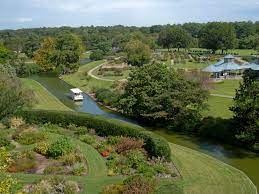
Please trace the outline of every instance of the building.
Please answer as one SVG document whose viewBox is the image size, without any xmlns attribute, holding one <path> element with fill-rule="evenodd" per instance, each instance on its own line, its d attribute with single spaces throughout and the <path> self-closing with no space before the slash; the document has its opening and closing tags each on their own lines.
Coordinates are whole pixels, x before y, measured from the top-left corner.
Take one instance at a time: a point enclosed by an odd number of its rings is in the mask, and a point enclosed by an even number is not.
<svg viewBox="0 0 259 194">
<path fill-rule="evenodd" d="M 223 60 L 220 61 L 215 64 L 211 65 L 207 67 L 202 70 L 204 72 L 213 73 L 213 77 L 216 78 L 226 78 L 230 76 L 231 74 L 231 72 L 238 71 L 242 70 L 242 69 L 246 68 L 246 66 L 242 66 L 236 63 L 235 61 L 235 57 L 231 55 L 226 55 Z M 234 75 L 236 75 L 235 73 Z"/>
</svg>

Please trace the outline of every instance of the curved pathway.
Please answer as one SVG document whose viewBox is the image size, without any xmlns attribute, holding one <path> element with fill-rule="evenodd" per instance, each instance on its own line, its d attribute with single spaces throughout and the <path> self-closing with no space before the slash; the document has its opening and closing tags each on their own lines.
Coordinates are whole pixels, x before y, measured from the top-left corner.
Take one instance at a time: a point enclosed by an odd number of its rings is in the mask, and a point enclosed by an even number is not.
<svg viewBox="0 0 259 194">
<path fill-rule="evenodd" d="M 101 64 L 95 67 L 89 71 L 88 70 L 88 75 L 95 79 L 105 81 L 113 82 L 116 80 L 107 79 L 98 77 L 94 75 L 93 74 L 94 71 L 105 64 L 104 62 L 103 64 Z"/>
</svg>

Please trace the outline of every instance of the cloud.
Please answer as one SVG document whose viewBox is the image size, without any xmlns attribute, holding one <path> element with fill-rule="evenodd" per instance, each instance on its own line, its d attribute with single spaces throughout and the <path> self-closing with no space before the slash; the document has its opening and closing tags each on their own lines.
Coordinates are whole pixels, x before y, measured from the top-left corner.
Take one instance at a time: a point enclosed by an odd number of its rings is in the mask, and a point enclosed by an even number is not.
<svg viewBox="0 0 259 194">
<path fill-rule="evenodd" d="M 19 23 L 26 23 L 31 22 L 34 20 L 32 18 L 24 17 L 18 17 L 20 18 L 16 18 L 15 21 Z"/>
</svg>

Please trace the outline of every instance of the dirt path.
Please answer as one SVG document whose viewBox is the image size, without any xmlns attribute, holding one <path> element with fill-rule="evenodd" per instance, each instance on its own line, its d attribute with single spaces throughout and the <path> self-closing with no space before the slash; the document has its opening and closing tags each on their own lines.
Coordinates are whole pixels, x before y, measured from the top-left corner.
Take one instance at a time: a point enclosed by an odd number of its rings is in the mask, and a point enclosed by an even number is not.
<svg viewBox="0 0 259 194">
<path fill-rule="evenodd" d="M 235 97 L 226 95 L 216 94 L 209 94 L 212 96 L 220 97 L 233 99 Z"/>
<path fill-rule="evenodd" d="M 95 79 L 105 81 L 114 82 L 115 80 L 101 78 L 94 75 L 93 74 L 94 71 L 103 65 L 105 65 L 103 64 L 105 63 L 101 64 L 95 67 L 89 71 L 88 70 L 88 75 Z"/>
</svg>

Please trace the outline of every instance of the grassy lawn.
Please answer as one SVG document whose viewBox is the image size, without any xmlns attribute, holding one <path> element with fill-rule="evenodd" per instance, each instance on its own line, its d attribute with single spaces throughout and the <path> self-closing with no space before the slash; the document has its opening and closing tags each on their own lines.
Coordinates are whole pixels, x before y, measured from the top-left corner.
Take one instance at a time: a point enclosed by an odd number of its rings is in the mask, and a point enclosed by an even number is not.
<svg viewBox="0 0 259 194">
<path fill-rule="evenodd" d="M 228 165 L 200 152 L 174 144 L 170 144 L 172 152 L 172 158 L 179 170 L 183 178 L 178 184 L 183 186 L 184 193 L 193 194 L 252 194 L 256 194 L 256 188 L 245 174 L 238 170 Z"/>
<path fill-rule="evenodd" d="M 61 79 L 74 86 L 78 87 L 85 92 L 91 92 L 95 89 L 100 88 L 109 88 L 114 83 L 105 81 L 95 79 L 87 75 L 88 71 L 89 71 L 95 67 L 105 62 L 103 60 L 101 61 L 95 61 L 81 66 L 77 72 L 72 74 L 63 76 Z"/>
<path fill-rule="evenodd" d="M 71 111 L 71 109 L 70 109 L 62 103 L 38 82 L 34 80 L 28 79 L 22 78 L 24 79 L 21 79 L 24 86 L 26 88 L 30 89 L 34 91 L 35 99 L 36 102 L 33 104 L 33 108 L 35 109 L 52 110 L 56 110 Z"/>
<path fill-rule="evenodd" d="M 186 62 L 186 64 L 180 64 L 182 63 L 172 65 L 174 68 L 179 69 L 202 69 L 210 65 L 207 63 L 190 62 Z"/>
<path fill-rule="evenodd" d="M 214 96 L 209 96 L 208 103 L 207 101 L 208 106 L 208 110 L 204 110 L 202 114 L 203 114 L 203 116 L 222 117 L 220 118 L 230 118 L 234 115 L 233 114 L 229 109 L 233 104 L 233 100 L 229 98 L 220 97 Z"/>
<path fill-rule="evenodd" d="M 218 94 L 231 96 L 235 96 L 235 91 L 238 87 L 239 89 L 239 84 L 241 80 L 224 80 L 223 82 L 215 83 L 214 82 L 213 88 L 210 92 L 213 94 Z"/>
</svg>

